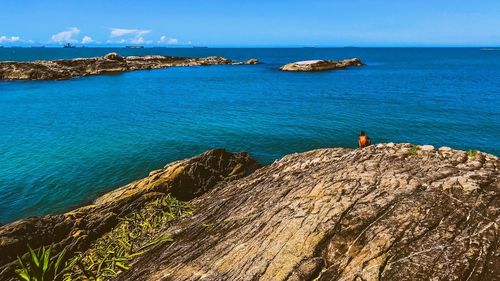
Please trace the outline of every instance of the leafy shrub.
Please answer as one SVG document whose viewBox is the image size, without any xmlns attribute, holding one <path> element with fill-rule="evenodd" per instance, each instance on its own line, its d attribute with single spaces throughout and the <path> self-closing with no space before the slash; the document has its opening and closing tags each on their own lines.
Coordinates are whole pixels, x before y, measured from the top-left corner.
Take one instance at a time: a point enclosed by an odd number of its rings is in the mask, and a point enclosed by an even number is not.
<svg viewBox="0 0 500 281">
<path fill-rule="evenodd" d="M 64 250 L 58 254 L 51 256 L 52 246 L 46 248 L 41 246 L 36 252 L 28 245 L 29 252 L 25 255 L 27 259 L 18 258 L 20 268 L 16 269 L 16 272 L 21 280 L 32 281 L 52 281 L 67 280 L 65 277 L 72 265 L 67 263 L 65 257 L 66 251 Z"/>
</svg>

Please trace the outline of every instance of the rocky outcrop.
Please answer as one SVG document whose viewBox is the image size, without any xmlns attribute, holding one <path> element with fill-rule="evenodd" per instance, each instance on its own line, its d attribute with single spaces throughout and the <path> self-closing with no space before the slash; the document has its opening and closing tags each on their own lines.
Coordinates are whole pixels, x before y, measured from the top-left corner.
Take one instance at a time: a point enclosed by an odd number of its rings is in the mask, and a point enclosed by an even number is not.
<svg viewBox="0 0 500 281">
<path fill-rule="evenodd" d="M 347 59 L 339 61 L 329 60 L 311 60 L 295 62 L 287 64 L 281 67 L 280 70 L 284 71 L 301 72 L 309 72 L 330 70 L 343 69 L 354 66 L 361 66 L 365 64 L 358 58 L 353 58 L 351 59 Z"/>
<path fill-rule="evenodd" d="M 253 65 L 260 64 L 262 63 L 258 60 L 253 58 L 252 59 L 246 60 L 247 61 L 233 63 L 233 65 Z"/>
<path fill-rule="evenodd" d="M 409 144 L 385 144 L 355 150 L 345 149 L 323 149 L 287 156 L 245 178 L 227 183 L 219 183 L 213 190 L 193 200 L 198 211 L 170 227 L 167 231 L 174 234 L 174 243 L 163 246 L 139 258 L 131 270 L 118 275 L 121 280 L 500 280 L 500 260 L 498 226 L 500 210 L 499 185 L 499 158 L 481 153 L 469 157 L 466 152 L 444 149 L 436 150 L 429 146 L 413 150 Z"/>
<path fill-rule="evenodd" d="M 24 219 L 0 227 L 0 281 L 12 277 L 16 263 L 15 258 L 27 252 L 27 244 L 34 248 L 44 245 L 55 244 L 56 249 L 68 248 L 69 252 L 82 251 L 88 248 L 91 243 L 114 227 L 118 222 L 118 218 L 123 217 L 140 209 L 147 203 L 169 192 L 180 199 L 189 200 L 206 192 L 216 184 L 222 181 L 230 181 L 248 175 L 261 166 L 246 153 L 229 153 L 222 149 L 209 151 L 199 156 L 190 159 L 174 162 L 161 169 L 152 172 L 145 178 L 129 184 L 104 195 L 96 200 L 92 204 L 61 215 L 51 215 Z"/>
<path fill-rule="evenodd" d="M 78 245 L 80 240 L 88 241 L 112 225 L 117 215 L 136 210 L 149 198 L 169 191 L 195 205 L 194 214 L 178 220 L 161 230 L 172 236 L 174 242 L 161 245 L 138 257 L 130 269 L 117 276 L 122 280 L 500 280 L 500 256 L 498 226 L 500 219 L 500 160 L 495 156 L 479 152 L 463 152 L 444 147 L 437 150 L 431 146 L 416 147 L 409 144 L 390 144 L 375 145 L 362 149 L 322 149 L 287 156 L 250 174 L 258 165 L 245 154 L 232 155 L 220 150 L 209 152 L 193 159 L 175 162 L 141 180 L 119 189 L 96 200 L 95 204 L 64 215 L 25 220 L 0 227 L 0 248 L 2 263 L 13 257 L 12 245 L 22 245 L 29 240 L 39 245 L 50 243 L 51 237 L 68 237 L 68 242 L 58 242 L 63 245 Z M 62 226 L 53 222 L 57 218 Z"/>
<path fill-rule="evenodd" d="M 0 63 L 0 81 L 31 80 L 61 80 L 84 76 L 120 73 L 128 71 L 166 68 L 176 66 L 197 66 L 238 64 L 255 64 L 259 62 L 254 59 L 239 63 L 226 58 L 215 56 L 203 58 L 190 58 L 154 55 L 121 57 L 116 53 L 109 53 L 103 57 L 85 58 L 80 58 L 69 60 L 60 60 L 24 62 L 4 61 Z"/>
</svg>

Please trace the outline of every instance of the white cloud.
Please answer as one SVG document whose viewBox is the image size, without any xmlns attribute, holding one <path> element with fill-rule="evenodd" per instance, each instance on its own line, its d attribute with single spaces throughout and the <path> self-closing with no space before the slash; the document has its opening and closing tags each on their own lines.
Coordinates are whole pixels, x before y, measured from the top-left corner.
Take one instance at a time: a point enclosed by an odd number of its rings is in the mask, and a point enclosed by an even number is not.
<svg viewBox="0 0 500 281">
<path fill-rule="evenodd" d="M 131 29 L 115 28 L 111 28 L 110 38 L 111 37 L 116 37 L 129 36 L 140 37 L 145 35 L 151 32 L 151 30 Z"/>
<path fill-rule="evenodd" d="M 111 27 L 110 37 L 113 38 L 117 38 L 117 40 L 113 41 L 112 40 L 108 40 L 108 42 L 113 43 L 124 43 L 141 44 L 145 44 L 143 43 L 149 44 L 153 42 L 151 41 L 146 41 L 144 37 L 144 36 L 148 34 L 152 31 L 150 30 L 134 29 L 112 28 Z M 125 37 L 118 40 L 117 36 L 118 37 Z"/>
<path fill-rule="evenodd" d="M 92 43 L 95 41 L 89 36 L 84 36 L 82 40 L 81 39 L 81 43 L 86 44 Z"/>
<path fill-rule="evenodd" d="M 178 39 L 174 38 L 170 38 L 165 36 L 161 36 L 158 42 L 158 43 L 173 44 L 178 44 Z"/>
<path fill-rule="evenodd" d="M 52 35 L 51 40 L 52 38 L 52 41 L 60 43 L 75 43 L 78 41 L 72 37 L 80 33 L 80 31 L 78 28 L 74 27 L 70 27 L 65 31 Z"/>
<path fill-rule="evenodd" d="M 0 43 L 12 43 L 21 41 L 21 38 L 18 36 L 9 36 L 11 37 L 4 36 L 0 36 Z"/>
</svg>

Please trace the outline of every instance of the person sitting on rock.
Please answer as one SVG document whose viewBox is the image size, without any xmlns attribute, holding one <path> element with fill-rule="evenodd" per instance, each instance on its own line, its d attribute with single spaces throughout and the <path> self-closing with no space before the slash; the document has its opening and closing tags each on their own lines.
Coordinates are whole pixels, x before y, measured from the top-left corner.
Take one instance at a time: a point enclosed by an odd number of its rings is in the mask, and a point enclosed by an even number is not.
<svg viewBox="0 0 500 281">
<path fill-rule="evenodd" d="M 361 131 L 359 135 L 358 142 L 358 144 L 359 148 L 363 148 L 367 146 L 371 145 L 371 141 L 369 137 L 365 135 L 365 132 L 363 131 Z"/>
</svg>

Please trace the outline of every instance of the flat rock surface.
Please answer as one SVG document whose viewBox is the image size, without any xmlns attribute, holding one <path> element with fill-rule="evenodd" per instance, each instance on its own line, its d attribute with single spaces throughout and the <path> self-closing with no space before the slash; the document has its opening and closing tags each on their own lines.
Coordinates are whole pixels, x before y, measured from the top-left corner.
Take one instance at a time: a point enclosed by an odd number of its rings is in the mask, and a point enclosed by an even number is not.
<svg viewBox="0 0 500 281">
<path fill-rule="evenodd" d="M 353 58 L 351 59 L 345 59 L 340 61 L 328 60 L 312 60 L 300 61 L 287 64 L 281 67 L 280 70 L 286 71 L 290 71 L 307 72 L 331 70 L 339 69 L 343 69 L 348 67 L 357 66 L 361 66 L 365 64 L 358 58 Z"/>
<path fill-rule="evenodd" d="M 479 152 L 472 157 L 463 151 L 431 149 L 412 151 L 409 144 L 380 144 L 362 149 L 321 149 L 299 154 L 290 155 L 241 179 L 217 184 L 213 189 L 193 201 L 197 209 L 194 214 L 173 224 L 166 231 L 173 234 L 174 242 L 160 247 L 140 257 L 132 268 L 117 277 L 124 280 L 500 280 L 500 259 L 498 230 L 500 199 L 499 158 Z"/>
<path fill-rule="evenodd" d="M 251 59 L 244 62 L 235 62 L 227 58 L 215 56 L 203 58 L 190 58 L 154 55 L 122 57 L 115 53 L 110 53 L 102 57 L 86 58 L 80 58 L 68 60 L 43 60 L 28 62 L 0 61 L 0 81 L 31 80 L 61 80 L 84 76 L 120 73 L 128 71 L 165 68 L 175 66 L 190 66 L 232 64 L 238 65 L 245 64 L 255 64 L 259 63 L 256 59 Z"/>
</svg>

